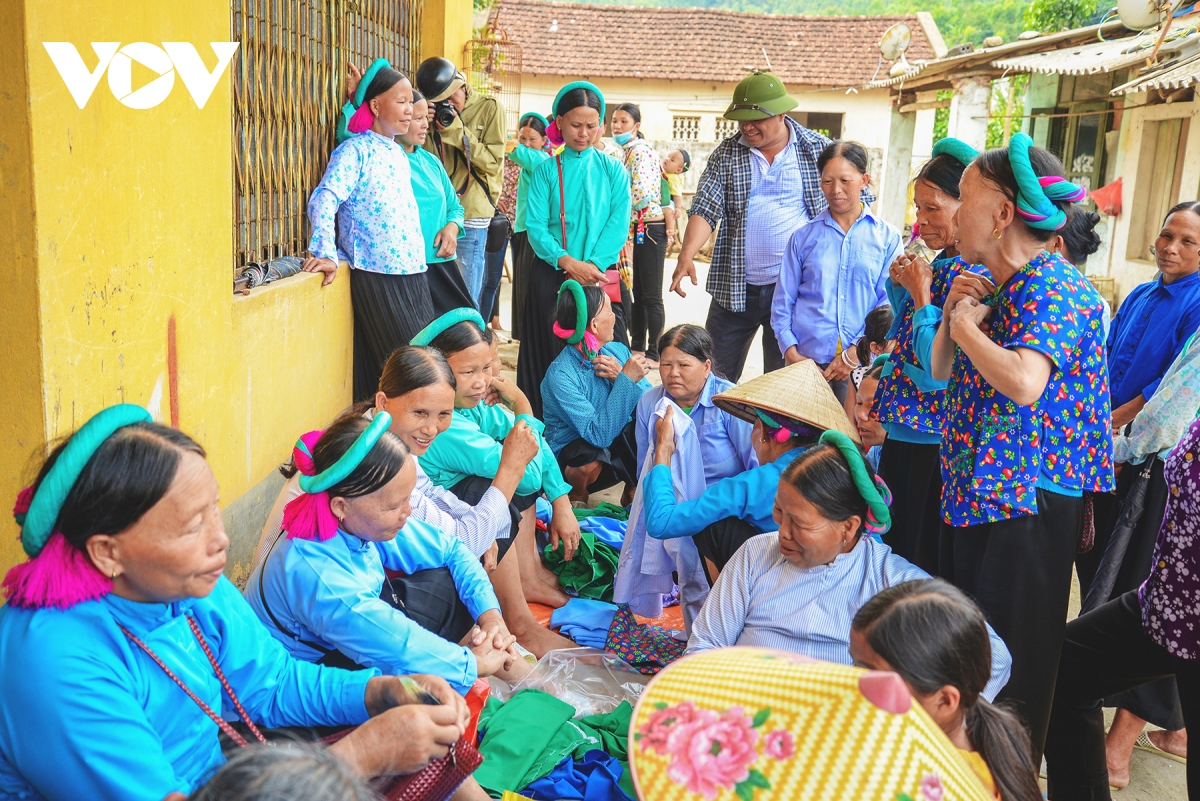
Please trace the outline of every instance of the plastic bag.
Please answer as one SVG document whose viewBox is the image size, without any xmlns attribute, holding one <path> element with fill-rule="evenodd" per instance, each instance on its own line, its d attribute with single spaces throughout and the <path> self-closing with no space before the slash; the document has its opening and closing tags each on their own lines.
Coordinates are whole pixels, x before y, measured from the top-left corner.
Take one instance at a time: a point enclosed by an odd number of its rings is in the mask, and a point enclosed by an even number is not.
<svg viewBox="0 0 1200 801">
<path fill-rule="evenodd" d="M 578 717 L 612 712 L 624 700 L 634 705 L 649 679 L 615 655 L 596 648 L 571 648 L 548 652 L 538 663 L 527 677 L 512 685 L 494 677 L 489 679 L 493 697 L 505 702 L 518 691 L 531 688 L 539 689 L 574 707 Z"/>
</svg>

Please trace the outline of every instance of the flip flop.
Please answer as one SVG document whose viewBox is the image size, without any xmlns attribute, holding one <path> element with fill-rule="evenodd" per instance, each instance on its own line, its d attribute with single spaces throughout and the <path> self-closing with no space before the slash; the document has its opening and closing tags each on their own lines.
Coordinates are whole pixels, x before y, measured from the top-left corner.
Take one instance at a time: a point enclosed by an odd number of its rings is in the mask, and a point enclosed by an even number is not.
<svg viewBox="0 0 1200 801">
<path fill-rule="evenodd" d="M 1179 756 L 1163 750 L 1154 745 L 1150 739 L 1147 732 L 1144 731 L 1140 734 L 1135 743 L 1134 748 L 1163 757 L 1181 764 L 1187 765 L 1187 758 Z"/>
</svg>

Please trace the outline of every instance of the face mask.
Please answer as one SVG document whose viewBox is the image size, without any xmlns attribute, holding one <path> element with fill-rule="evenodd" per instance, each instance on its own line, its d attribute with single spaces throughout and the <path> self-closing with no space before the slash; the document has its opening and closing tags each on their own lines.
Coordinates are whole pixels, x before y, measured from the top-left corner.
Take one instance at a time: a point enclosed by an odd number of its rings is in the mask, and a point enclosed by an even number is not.
<svg viewBox="0 0 1200 801">
<path fill-rule="evenodd" d="M 624 146 L 632 140 L 635 134 L 632 131 L 619 134 L 614 134 L 613 139 L 619 145 Z"/>
</svg>

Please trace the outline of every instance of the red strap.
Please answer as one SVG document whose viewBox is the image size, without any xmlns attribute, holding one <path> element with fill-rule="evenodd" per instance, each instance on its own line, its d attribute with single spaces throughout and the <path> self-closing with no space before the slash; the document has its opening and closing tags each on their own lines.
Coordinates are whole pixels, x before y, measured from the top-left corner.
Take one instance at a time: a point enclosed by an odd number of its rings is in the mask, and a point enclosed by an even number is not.
<svg viewBox="0 0 1200 801">
<path fill-rule="evenodd" d="M 249 744 L 231 725 L 217 714 L 174 674 L 149 646 L 123 626 L 118 624 L 125 635 L 151 657 L 154 661 L 220 728 L 232 740 L 241 748 Z M 198 626 L 191 617 L 187 616 L 189 626 L 213 668 L 216 675 L 240 716 L 260 743 L 267 743 L 266 739 L 250 719 L 230 685 L 212 653 Z"/>
<path fill-rule="evenodd" d="M 556 158 L 560 187 L 560 219 L 562 238 L 562 248 L 567 251 L 567 236 L 565 206 L 565 191 L 563 183 L 563 172 L 561 158 L 561 154 L 555 156 Z"/>
</svg>

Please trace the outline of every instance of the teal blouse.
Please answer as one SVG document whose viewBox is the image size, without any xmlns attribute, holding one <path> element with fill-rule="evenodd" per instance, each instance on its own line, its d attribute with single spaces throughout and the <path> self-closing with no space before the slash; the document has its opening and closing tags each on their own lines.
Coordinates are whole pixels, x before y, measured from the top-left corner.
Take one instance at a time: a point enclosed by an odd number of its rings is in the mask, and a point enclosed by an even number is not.
<svg viewBox="0 0 1200 801">
<path fill-rule="evenodd" d="M 566 147 L 558 157 L 545 159 L 532 173 L 526 203 L 526 222 L 529 241 L 536 255 L 549 264 L 557 267 L 558 259 L 566 254 L 604 270 L 617 263 L 621 249 L 628 239 L 631 202 L 629 176 L 621 163 L 590 147 L 578 153 Z M 561 158 L 568 247 L 563 248 L 560 218 L 560 186 L 557 163 Z"/>
<path fill-rule="evenodd" d="M 517 188 L 514 232 L 518 233 L 526 231 L 526 204 L 533 171 L 551 156 L 543 150 L 538 150 L 519 144 L 515 150 L 508 154 L 508 158 L 521 167 Z"/>
<path fill-rule="evenodd" d="M 458 238 L 464 237 L 464 210 L 443 165 L 437 157 L 422 148 L 415 148 L 413 152 L 407 153 L 411 167 L 413 192 L 418 206 L 420 225 L 426 248 L 425 259 L 427 264 L 453 261 L 455 257 L 438 257 L 434 241 L 437 233 L 452 221 L 458 226 Z"/>
</svg>

